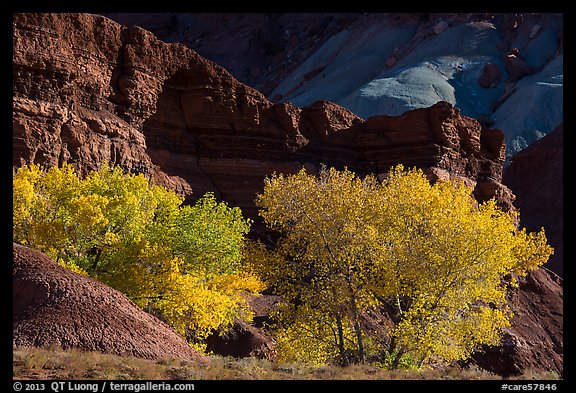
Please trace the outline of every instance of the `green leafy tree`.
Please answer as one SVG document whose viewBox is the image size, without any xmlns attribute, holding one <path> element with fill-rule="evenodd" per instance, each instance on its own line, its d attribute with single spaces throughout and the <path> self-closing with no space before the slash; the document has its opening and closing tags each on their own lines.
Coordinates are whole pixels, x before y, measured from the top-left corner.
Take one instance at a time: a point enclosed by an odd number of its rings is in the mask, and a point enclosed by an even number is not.
<svg viewBox="0 0 576 393">
<path fill-rule="evenodd" d="M 373 359 L 383 360 L 393 368 L 410 359 L 419 364 L 431 358 L 447 362 L 468 357 L 481 344 L 493 345 L 500 341 L 503 328 L 509 326 L 510 313 L 506 306 L 504 276 L 511 273 L 522 275 L 544 263 L 552 252 L 543 232 L 529 234 L 515 227 L 516 213 L 501 211 L 493 200 L 479 205 L 472 196 L 472 190 L 462 183 L 446 181 L 431 184 L 420 170 L 405 171 L 402 166 L 394 167 L 385 181 L 379 182 L 372 176 L 361 179 L 348 170 L 324 169 L 316 177 L 303 170 L 294 175 L 275 174 L 265 181 L 264 192 L 257 198 L 260 214 L 268 226 L 282 234 L 277 246 L 273 251 L 257 250 L 253 258 L 261 260 L 259 267 L 262 277 L 286 299 L 278 313 L 279 329 L 277 335 L 280 355 L 287 359 L 319 364 L 329 362 L 345 364 Z M 365 316 L 378 309 L 385 309 L 392 320 L 383 337 L 372 333 L 365 322 Z"/>
<path fill-rule="evenodd" d="M 77 272 L 96 278 L 124 293 L 138 305 L 162 318 L 200 347 L 203 339 L 215 329 L 224 329 L 236 319 L 251 319 L 251 313 L 242 293 L 249 292 L 256 293 L 263 289 L 263 284 L 242 261 L 244 238 L 250 227 L 250 220 L 243 218 L 240 209 L 227 206 L 224 202 L 217 202 L 213 194 L 208 193 L 191 206 L 183 205 L 183 197 L 163 187 L 153 185 L 142 175 L 124 174 L 119 167 L 113 168 L 104 165 L 81 180 L 70 165 L 45 169 L 37 165 L 20 167 L 13 175 L 13 236 L 16 241 L 46 253 L 62 264 Z"/>
</svg>

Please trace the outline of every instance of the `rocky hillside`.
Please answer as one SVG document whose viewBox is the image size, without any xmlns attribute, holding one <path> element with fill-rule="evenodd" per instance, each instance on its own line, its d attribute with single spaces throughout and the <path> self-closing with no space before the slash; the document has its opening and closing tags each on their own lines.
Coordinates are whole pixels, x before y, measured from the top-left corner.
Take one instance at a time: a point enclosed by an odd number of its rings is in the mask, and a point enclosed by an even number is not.
<svg viewBox="0 0 576 393">
<path fill-rule="evenodd" d="M 69 161 L 83 174 L 107 161 L 132 172 L 138 172 L 193 199 L 210 190 L 252 218 L 257 218 L 254 197 L 262 189 L 264 177 L 274 172 L 295 172 L 303 166 L 315 171 L 323 164 L 349 168 L 361 174 L 372 173 L 382 175 L 394 164 L 416 165 L 423 168 L 431 178 L 460 178 L 472 186 L 479 201 L 495 196 L 504 207 L 513 209 L 514 194 L 502 182 L 503 163 L 505 158 L 505 136 L 500 130 L 488 128 L 444 100 L 393 116 L 382 114 L 362 118 L 342 106 L 323 100 L 299 106 L 286 102 L 274 102 L 258 91 L 238 81 L 228 71 L 182 44 L 166 43 L 142 28 L 122 26 L 101 15 L 79 14 L 15 14 L 13 18 L 13 166 L 33 162 L 54 165 Z M 505 343 L 498 353 L 513 357 L 518 365 L 511 373 L 540 364 L 562 372 L 562 279 L 542 270 L 526 281 L 516 295 L 517 330 L 509 331 L 516 344 Z M 15 310 L 31 310 L 26 303 L 38 300 L 31 293 L 52 299 L 46 286 L 34 289 L 27 285 L 15 286 L 14 303 Z M 33 329 L 33 323 L 14 322 L 14 330 L 20 332 L 14 345 L 35 345 L 36 338 L 54 337 Z M 238 327 L 250 345 L 259 342 L 261 356 L 266 357 L 269 348 L 250 327 Z M 65 289 L 70 279 L 54 266 L 55 281 L 62 280 Z M 50 314 L 52 329 L 69 325 L 59 323 L 60 314 Z M 499 357 L 487 358 L 484 368 L 497 367 Z M 35 317 L 29 311 L 14 316 L 16 322 Z M 105 345 L 101 333 L 90 330 L 87 334 Z M 86 309 L 77 309 L 78 321 L 92 313 Z M 230 343 L 215 340 L 214 347 L 226 347 L 231 354 Z M 71 292 L 64 297 L 65 304 L 77 295 Z M 45 312 L 65 312 L 64 308 L 54 308 Z M 82 343 L 84 339 L 75 338 L 70 343 Z M 462 24 L 467 29 L 476 29 L 475 25 Z M 122 335 L 131 336 L 130 331 L 120 330 Z M 529 357 L 532 347 L 538 357 Z M 76 320 L 69 320 L 70 326 L 77 326 Z M 251 347 L 241 353 L 254 353 Z M 15 281 L 20 277 L 15 269 Z"/>
<path fill-rule="evenodd" d="M 379 114 L 397 115 L 411 109 L 428 107 L 439 101 L 447 101 L 459 108 L 463 115 L 479 118 L 505 132 L 509 154 L 514 154 L 557 127 L 563 117 L 563 14 L 501 14 L 479 13 L 455 14 L 428 13 L 392 14 L 333 13 L 229 14 L 106 14 L 123 24 L 143 26 L 168 42 L 182 42 L 199 53 L 223 66 L 241 81 L 263 92 L 274 102 L 289 101 L 298 106 L 307 106 L 318 100 L 328 100 L 341 105 L 363 118 Z"/>
<path fill-rule="evenodd" d="M 13 165 L 36 161 L 53 165 L 71 162 L 83 173 L 98 167 L 106 160 L 127 170 L 145 173 L 155 181 L 186 195 L 198 197 L 208 191 L 242 209 L 248 217 L 257 218 L 253 198 L 262 189 L 264 177 L 274 172 L 294 172 L 305 166 L 313 170 L 323 164 L 348 167 L 360 173 L 386 173 L 390 166 L 398 163 L 425 168 L 432 177 L 458 177 L 467 180 L 480 200 L 496 196 L 504 206 L 511 207 L 512 194 L 500 183 L 505 150 L 502 131 L 484 128 L 474 119 L 462 116 L 450 103 L 440 102 L 429 108 L 417 109 L 395 117 L 380 115 L 364 120 L 338 105 L 323 100 L 301 109 L 289 103 L 274 104 L 257 91 L 239 82 L 224 69 L 180 44 L 166 44 L 139 27 L 124 27 L 102 16 L 83 14 L 19 14 L 14 17 Z"/>
<path fill-rule="evenodd" d="M 170 357 L 202 361 L 199 353 L 190 347 L 186 341 L 165 323 L 143 311 L 121 293 L 97 281 L 75 273 L 61 266 L 42 253 L 14 243 L 13 248 L 13 347 L 44 346 L 55 345 L 64 349 L 74 348 L 83 350 L 154 359 Z"/>
<path fill-rule="evenodd" d="M 167 357 L 204 361 L 199 354 L 188 346 L 185 340 L 164 323 L 141 310 L 122 294 L 94 280 L 72 272 L 54 262 L 44 254 L 14 243 L 13 248 L 13 346 L 18 347 L 56 345 L 63 347 L 156 359 Z M 563 280 L 551 271 L 540 269 L 521 280 L 519 288 L 511 288 L 508 298 L 514 317 L 501 346 L 489 348 L 475 355 L 465 366 L 474 365 L 503 376 L 519 375 L 530 372 L 555 371 L 561 376 L 563 372 Z M 274 357 L 273 342 L 259 330 L 258 318 L 267 318 L 267 313 L 274 308 L 274 296 L 264 296 L 253 301 L 252 305 L 256 315 L 255 326 L 239 325 L 225 337 L 212 336 L 208 342 L 209 349 L 219 354 L 240 357 L 253 356 L 270 359 Z"/>
<path fill-rule="evenodd" d="M 562 276 L 563 272 L 563 179 L 563 124 L 555 130 L 522 151 L 511 157 L 511 164 L 504 170 L 503 182 L 510 187 L 516 196 L 515 205 L 520 211 L 521 225 L 531 231 L 537 231 L 544 226 L 549 244 L 554 247 L 554 252 L 546 266 Z"/>
<path fill-rule="evenodd" d="M 561 378 L 563 374 L 563 279 L 548 269 L 540 269 L 519 280 L 519 288 L 509 288 L 508 301 L 513 315 L 511 327 L 507 329 L 501 345 L 496 347 L 488 347 L 472 356 L 472 362 L 486 370 L 505 376 L 526 374 L 532 371 L 544 370 L 555 371 Z"/>
</svg>

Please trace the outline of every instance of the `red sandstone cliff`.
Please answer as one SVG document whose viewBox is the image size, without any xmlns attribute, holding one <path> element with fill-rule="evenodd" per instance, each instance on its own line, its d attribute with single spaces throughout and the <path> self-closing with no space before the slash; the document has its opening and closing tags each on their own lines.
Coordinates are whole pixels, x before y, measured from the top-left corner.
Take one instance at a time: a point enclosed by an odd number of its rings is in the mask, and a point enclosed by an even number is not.
<svg viewBox="0 0 576 393">
<path fill-rule="evenodd" d="M 32 161 L 54 165 L 67 161 L 72 163 L 83 173 L 96 168 L 105 160 L 131 171 L 143 172 L 154 180 L 189 196 L 199 197 L 208 190 L 235 206 L 240 206 L 248 216 L 255 217 L 254 196 L 261 190 L 263 178 L 274 171 L 295 172 L 303 165 L 313 168 L 321 164 L 347 166 L 360 173 L 384 173 L 395 163 L 420 166 L 440 177 L 455 176 L 468 179 L 481 200 L 495 195 L 509 208 L 512 195 L 500 182 L 504 155 L 503 134 L 496 130 L 482 129 L 477 121 L 463 116 L 449 104 L 441 102 L 430 108 L 411 111 L 398 117 L 376 116 L 364 121 L 345 109 L 329 102 L 318 102 L 306 108 L 297 108 L 288 103 L 273 104 L 257 91 L 240 83 L 225 70 L 180 44 L 166 44 L 139 27 L 125 28 L 102 16 L 83 14 L 15 14 L 13 29 L 13 92 L 13 166 Z"/>
<path fill-rule="evenodd" d="M 482 368 L 500 375 L 505 376 L 528 374 L 532 372 L 553 371 L 563 378 L 563 326 L 563 282 L 562 278 L 550 270 L 542 268 L 519 280 L 519 288 L 510 288 L 507 297 L 510 308 L 514 315 L 511 322 L 511 327 L 506 329 L 501 345 L 494 347 L 488 347 L 472 356 L 471 362 L 476 364 Z"/>
<path fill-rule="evenodd" d="M 554 252 L 546 266 L 561 276 L 563 275 L 563 175 L 563 123 L 552 132 L 512 157 L 510 165 L 504 170 L 503 181 L 516 195 L 515 205 L 520 211 L 521 226 L 526 228 L 530 231 L 537 231 L 544 227 L 550 245 L 554 247 Z"/>
<path fill-rule="evenodd" d="M 15 14 L 13 20 L 13 166 L 34 162 L 54 165 L 69 161 L 84 174 L 107 161 L 133 172 L 142 172 L 155 181 L 190 197 L 198 197 L 209 190 L 233 205 L 240 206 L 247 216 L 257 217 L 253 202 L 256 193 L 261 191 L 263 178 L 274 171 L 293 172 L 304 166 L 314 170 L 321 164 L 347 166 L 361 174 L 372 172 L 380 175 L 397 163 L 424 168 L 432 178 L 460 177 L 474 187 L 476 196 L 481 200 L 496 196 L 502 205 L 510 208 L 514 196 L 501 182 L 505 138 L 501 131 L 482 128 L 476 120 L 462 116 L 449 103 L 441 102 L 429 108 L 413 110 L 399 116 L 375 116 L 364 120 L 338 105 L 324 101 L 300 109 L 288 103 L 273 104 L 257 91 L 240 83 L 225 70 L 180 44 L 166 44 L 142 28 L 121 26 L 102 16 L 83 14 Z M 554 307 L 553 315 L 526 312 L 532 324 L 544 324 L 539 319 L 547 319 L 552 342 L 562 342 L 561 307 Z M 549 299 L 562 299 L 562 286 L 553 280 L 543 289 Z M 544 343 L 538 350 L 558 368 L 557 345 L 552 347 Z M 519 306 L 529 310 L 529 304 Z M 511 350 L 503 347 L 504 354 Z"/>
</svg>

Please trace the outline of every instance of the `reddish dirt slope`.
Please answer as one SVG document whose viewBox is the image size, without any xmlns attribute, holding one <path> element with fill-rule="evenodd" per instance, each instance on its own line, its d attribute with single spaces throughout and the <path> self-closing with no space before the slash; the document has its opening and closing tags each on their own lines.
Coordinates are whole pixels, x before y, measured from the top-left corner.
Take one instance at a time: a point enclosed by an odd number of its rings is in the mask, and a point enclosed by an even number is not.
<svg viewBox="0 0 576 393">
<path fill-rule="evenodd" d="M 175 332 L 166 324 L 140 309 L 121 293 L 97 281 L 75 273 L 59 265 L 42 253 L 14 243 L 13 248 L 13 347 L 57 345 L 65 349 L 71 348 L 152 359 L 167 357 L 174 357 L 201 360 L 201 355 L 189 346 L 184 339 Z"/>
<path fill-rule="evenodd" d="M 512 325 L 505 334 L 502 345 L 497 347 L 487 348 L 484 353 L 478 353 L 473 356 L 474 362 L 483 369 L 505 376 L 527 374 L 531 372 L 555 371 L 559 376 L 563 375 L 563 279 L 550 270 L 542 268 L 519 280 L 519 287 L 510 289 L 508 296 L 510 308 L 513 313 Z"/>
</svg>

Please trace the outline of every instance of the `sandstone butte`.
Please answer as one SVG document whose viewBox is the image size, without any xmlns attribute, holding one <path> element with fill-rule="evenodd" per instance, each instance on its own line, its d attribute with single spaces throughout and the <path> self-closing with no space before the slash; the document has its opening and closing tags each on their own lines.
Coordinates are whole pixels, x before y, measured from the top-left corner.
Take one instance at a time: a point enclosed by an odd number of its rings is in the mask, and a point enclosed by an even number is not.
<svg viewBox="0 0 576 393">
<path fill-rule="evenodd" d="M 483 201 L 494 196 L 505 209 L 513 208 L 514 194 L 501 182 L 505 150 L 503 133 L 499 130 L 484 128 L 474 119 L 462 116 L 457 109 L 443 101 L 429 108 L 413 110 L 399 116 L 375 116 L 364 120 L 338 105 L 325 101 L 316 102 L 308 107 L 298 108 L 288 103 L 274 104 L 259 92 L 237 81 L 224 69 L 181 44 L 166 44 L 140 27 L 124 27 L 102 16 L 87 14 L 15 14 L 13 18 L 13 167 L 32 162 L 53 165 L 71 162 L 83 175 L 106 161 L 130 171 L 143 173 L 153 181 L 185 195 L 191 201 L 209 191 L 234 206 L 239 206 L 246 216 L 257 219 L 254 196 L 262 190 L 264 177 L 274 172 L 292 173 L 303 167 L 316 171 L 322 164 L 349 168 L 360 174 L 374 173 L 382 177 L 396 163 L 423 168 L 432 179 L 461 178 L 473 187 L 476 198 Z M 516 340 L 514 345 L 503 346 L 497 356 L 529 356 L 531 347 L 537 347 L 541 357 L 549 359 L 555 371 L 562 373 L 562 307 L 562 286 L 560 278 L 542 287 L 549 296 L 536 313 L 527 311 L 519 315 L 535 315 L 530 324 L 539 324 L 547 317 L 554 329 L 543 331 L 536 341 Z M 537 281 L 545 273 L 540 272 L 531 277 Z M 526 302 L 524 308 L 534 307 L 534 303 Z M 531 367 L 539 363 L 526 361 Z M 513 336 L 526 336 L 512 331 Z"/>
</svg>

